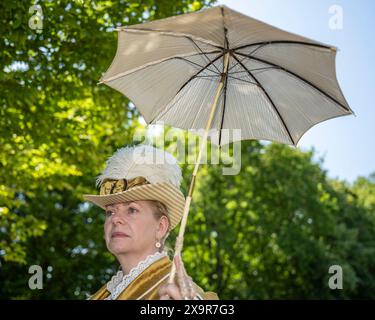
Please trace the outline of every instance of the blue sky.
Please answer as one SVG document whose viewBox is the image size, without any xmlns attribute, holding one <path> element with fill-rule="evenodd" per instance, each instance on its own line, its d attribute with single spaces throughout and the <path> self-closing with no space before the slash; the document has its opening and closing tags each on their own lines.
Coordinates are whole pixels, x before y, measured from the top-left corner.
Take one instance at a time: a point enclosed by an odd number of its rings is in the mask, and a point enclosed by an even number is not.
<svg viewBox="0 0 375 320">
<path fill-rule="evenodd" d="M 320 123 L 312 128 L 300 140 L 298 148 L 305 150 L 315 148 L 317 157 L 324 157 L 323 168 L 327 169 L 330 177 L 339 178 L 352 182 L 359 176 L 366 176 L 375 171 L 375 108 L 374 104 L 375 50 L 375 1 L 367 0 L 347 0 L 337 1 L 319 0 L 315 1 L 287 0 L 220 0 L 217 4 L 223 4 L 235 10 L 285 30 L 335 46 L 339 49 L 336 58 L 336 67 L 337 77 L 341 88 L 349 104 L 357 115 L 341 117 Z M 330 7 L 336 5 L 342 9 L 342 29 L 331 29 L 329 23 L 334 14 L 329 12 Z"/>
</svg>

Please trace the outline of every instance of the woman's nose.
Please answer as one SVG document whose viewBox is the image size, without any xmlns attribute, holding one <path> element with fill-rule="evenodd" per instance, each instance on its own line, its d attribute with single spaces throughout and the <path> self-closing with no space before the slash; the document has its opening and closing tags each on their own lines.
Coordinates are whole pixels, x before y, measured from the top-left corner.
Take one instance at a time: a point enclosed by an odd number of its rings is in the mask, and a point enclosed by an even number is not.
<svg viewBox="0 0 375 320">
<path fill-rule="evenodd" d="M 124 218 L 123 220 L 119 213 L 114 213 L 112 216 L 112 223 L 115 224 L 123 224 L 124 222 Z"/>
</svg>

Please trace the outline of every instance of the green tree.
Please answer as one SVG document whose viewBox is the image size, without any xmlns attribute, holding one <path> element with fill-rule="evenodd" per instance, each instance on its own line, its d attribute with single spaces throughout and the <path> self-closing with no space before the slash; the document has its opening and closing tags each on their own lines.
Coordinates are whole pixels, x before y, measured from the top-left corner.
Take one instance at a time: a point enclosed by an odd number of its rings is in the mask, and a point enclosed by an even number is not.
<svg viewBox="0 0 375 320">
<path fill-rule="evenodd" d="M 184 257 L 194 278 L 203 285 L 218 292 L 222 299 L 283 299 L 308 298 L 323 299 L 346 298 L 374 298 L 374 235 L 375 217 L 373 207 L 366 208 L 363 204 L 372 201 L 375 195 L 373 185 L 366 178 L 361 178 L 351 187 L 342 182 L 329 179 L 319 163 L 313 161 L 313 152 L 304 152 L 278 144 L 263 145 L 258 142 L 242 142 L 242 163 L 240 175 L 223 176 L 220 166 L 208 165 L 199 170 L 198 191 L 193 200 L 193 207 L 186 233 L 186 246 Z M 343 290 L 332 290 L 328 288 L 329 270 L 330 265 L 340 265 L 343 269 Z"/>
<path fill-rule="evenodd" d="M 117 148 L 132 142 L 134 131 L 140 126 L 137 111 L 124 96 L 103 85 L 98 87 L 97 81 L 109 65 L 115 54 L 117 43 L 117 35 L 114 28 L 120 25 L 139 23 L 146 20 L 158 19 L 208 6 L 212 1 L 163 0 L 125 1 L 7 1 L 0 2 L 1 21 L 2 25 L 0 46 L 2 69 L 0 86 L 0 298 L 61 298 L 86 297 L 86 293 L 95 289 L 111 275 L 114 259 L 104 252 L 102 237 L 102 216 L 99 209 L 90 207 L 83 203 L 82 194 L 94 192 L 95 176 L 99 173 L 106 158 Z M 47 272 L 45 280 L 45 290 L 28 290 L 28 267 L 34 264 L 41 265 Z M 28 11 L 35 4 L 39 4 L 43 15 L 41 32 L 29 27 L 29 23 L 37 14 L 37 10 Z"/>
</svg>

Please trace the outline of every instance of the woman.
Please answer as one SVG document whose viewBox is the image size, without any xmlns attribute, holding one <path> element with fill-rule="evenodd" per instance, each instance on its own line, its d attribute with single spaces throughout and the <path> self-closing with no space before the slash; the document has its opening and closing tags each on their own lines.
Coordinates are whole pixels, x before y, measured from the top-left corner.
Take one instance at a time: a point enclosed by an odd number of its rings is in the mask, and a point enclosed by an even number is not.
<svg viewBox="0 0 375 320">
<path fill-rule="evenodd" d="M 97 180 L 97 184 L 100 188 L 100 195 L 84 195 L 84 199 L 97 205 L 105 210 L 104 236 L 108 250 L 116 257 L 121 266 L 121 270 L 105 285 L 89 299 L 96 300 L 111 300 L 142 299 L 149 300 L 160 299 L 164 300 L 171 299 L 177 300 L 184 299 L 219 299 L 215 292 L 205 292 L 187 275 L 182 261 L 177 257 L 175 261 L 177 269 L 177 284 L 167 284 L 172 264 L 163 245 L 170 232 L 180 222 L 183 212 L 185 199 L 180 189 L 181 177 L 181 170 L 175 158 L 170 154 L 154 147 L 145 145 L 119 149 L 112 157 L 107 160 L 106 167 Z"/>
</svg>

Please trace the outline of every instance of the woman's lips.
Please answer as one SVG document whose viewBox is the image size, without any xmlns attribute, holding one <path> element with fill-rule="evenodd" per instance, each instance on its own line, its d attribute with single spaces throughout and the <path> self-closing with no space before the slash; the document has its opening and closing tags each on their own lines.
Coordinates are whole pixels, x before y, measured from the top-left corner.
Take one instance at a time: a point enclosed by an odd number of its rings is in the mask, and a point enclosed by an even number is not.
<svg viewBox="0 0 375 320">
<path fill-rule="evenodd" d="M 126 233 L 120 232 L 116 232 L 112 233 L 112 238 L 118 238 L 116 237 L 121 238 L 129 237 Z"/>
</svg>

